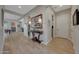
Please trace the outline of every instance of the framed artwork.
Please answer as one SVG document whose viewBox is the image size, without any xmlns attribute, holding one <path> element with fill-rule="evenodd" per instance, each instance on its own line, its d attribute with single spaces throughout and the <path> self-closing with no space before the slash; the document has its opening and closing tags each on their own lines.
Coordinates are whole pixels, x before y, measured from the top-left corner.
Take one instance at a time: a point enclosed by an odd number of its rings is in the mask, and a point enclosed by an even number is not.
<svg viewBox="0 0 79 59">
<path fill-rule="evenodd" d="M 42 22 L 43 24 L 42 14 L 38 15 L 34 17 L 31 18 L 31 27 L 33 28 L 42 29 Z"/>
</svg>

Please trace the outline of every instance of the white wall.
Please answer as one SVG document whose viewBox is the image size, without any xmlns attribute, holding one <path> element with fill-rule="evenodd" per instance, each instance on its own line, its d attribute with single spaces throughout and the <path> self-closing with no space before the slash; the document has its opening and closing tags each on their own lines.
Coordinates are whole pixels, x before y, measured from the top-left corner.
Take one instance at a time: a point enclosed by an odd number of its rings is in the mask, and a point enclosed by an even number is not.
<svg viewBox="0 0 79 59">
<path fill-rule="evenodd" d="M 48 7 L 45 12 L 46 12 L 45 17 L 45 24 L 46 22 L 44 30 L 47 29 L 46 32 L 48 38 L 47 42 L 50 42 L 48 41 L 52 40 L 52 38 L 55 37 L 55 14 L 51 8 L 49 7 Z M 53 31 L 53 37 L 52 36 L 52 24 L 54 26 Z M 52 19 L 52 15 L 53 17 L 53 22 Z"/>
<path fill-rule="evenodd" d="M 16 32 L 20 32 L 21 31 L 20 27 L 17 26 L 20 24 L 19 21 L 16 21 L 16 26 L 17 24 L 16 28 Z"/>
<path fill-rule="evenodd" d="M 28 37 L 28 17 L 24 17 L 25 26 L 24 27 L 24 35 Z"/>
<path fill-rule="evenodd" d="M 17 32 L 22 32 L 21 28 L 22 27 L 24 28 L 24 32 L 23 32 L 26 37 L 28 37 L 28 26 L 27 19 L 28 21 L 27 17 L 25 17 L 16 22 L 17 23 Z M 19 24 L 21 27 L 19 27 L 18 26 Z M 19 23 L 20 22 L 22 23 Z"/>
<path fill-rule="evenodd" d="M 72 26 L 71 31 L 72 31 L 71 35 L 73 40 L 74 45 L 75 53 L 79 53 L 79 25 L 77 26 L 73 26 L 73 17 L 72 19 L 74 11 L 78 8 L 79 10 L 79 6 L 73 5 L 75 6 L 72 6 L 71 12 L 71 16 L 72 20 L 71 18 L 72 23 L 71 26 Z"/>
<path fill-rule="evenodd" d="M 3 6 L 0 5 L 0 54 L 3 47 L 3 35 L 2 24 L 2 14 L 1 9 L 2 11 Z"/>
<path fill-rule="evenodd" d="M 24 28 L 24 35 L 28 37 L 28 25 L 26 21 L 25 22 L 25 18 L 21 19 L 22 20 L 21 23 L 22 21 L 21 26 L 22 27 Z"/>
<path fill-rule="evenodd" d="M 43 16 L 43 33 L 40 37 L 41 40 L 43 40 L 43 43 L 46 44 L 47 44 L 49 39 L 51 39 L 51 30 L 50 32 L 51 28 L 52 20 L 51 22 L 52 19 L 51 18 L 54 13 L 53 13 L 52 9 L 46 6 L 39 6 L 37 7 L 32 10 L 25 16 L 25 20 L 28 20 L 28 16 L 33 17 L 37 15 L 42 14 Z M 48 19 L 49 21 L 50 24 L 48 24 Z"/>
<path fill-rule="evenodd" d="M 46 10 L 45 6 L 39 6 L 35 8 L 28 13 L 25 18 L 27 21 L 28 19 L 29 21 L 28 16 L 33 17 L 40 14 L 43 14 L 43 35 L 39 36 L 41 37 L 41 40 L 44 40 L 45 43 L 46 41 L 48 38 L 47 39 L 47 34 L 45 30 L 47 29 L 44 30 L 45 27 L 46 29 L 46 25 L 45 14 L 45 10 Z"/>
<path fill-rule="evenodd" d="M 66 9 L 68 10 L 61 11 L 57 13 L 56 14 L 56 37 L 58 37 L 70 39 L 70 25 L 71 15 L 70 11 L 71 13 L 71 9 Z"/>
</svg>

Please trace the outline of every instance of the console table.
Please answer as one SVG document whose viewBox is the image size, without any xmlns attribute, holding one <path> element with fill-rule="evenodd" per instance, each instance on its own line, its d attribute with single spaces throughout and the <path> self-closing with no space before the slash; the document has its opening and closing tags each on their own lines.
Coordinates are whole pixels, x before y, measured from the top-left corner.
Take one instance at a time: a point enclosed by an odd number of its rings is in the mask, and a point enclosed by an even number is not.
<svg viewBox="0 0 79 59">
<path fill-rule="evenodd" d="M 34 30 L 29 31 L 32 33 L 33 38 L 32 39 L 33 41 L 37 41 L 39 43 L 43 42 L 40 40 L 40 36 L 43 32 L 44 31 Z M 36 38 L 35 33 L 39 34 L 38 35 Z"/>
</svg>

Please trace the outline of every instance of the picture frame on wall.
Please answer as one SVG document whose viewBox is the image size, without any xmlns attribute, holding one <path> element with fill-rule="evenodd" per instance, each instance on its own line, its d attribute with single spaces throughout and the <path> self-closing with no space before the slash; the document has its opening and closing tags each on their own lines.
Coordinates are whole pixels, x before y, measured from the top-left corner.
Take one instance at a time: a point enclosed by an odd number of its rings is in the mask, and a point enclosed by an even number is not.
<svg viewBox="0 0 79 59">
<path fill-rule="evenodd" d="M 42 22 L 43 24 L 42 14 L 40 14 L 36 16 L 31 18 L 32 25 L 30 26 L 34 28 L 42 29 Z M 41 22 L 38 21 L 41 20 Z"/>
</svg>

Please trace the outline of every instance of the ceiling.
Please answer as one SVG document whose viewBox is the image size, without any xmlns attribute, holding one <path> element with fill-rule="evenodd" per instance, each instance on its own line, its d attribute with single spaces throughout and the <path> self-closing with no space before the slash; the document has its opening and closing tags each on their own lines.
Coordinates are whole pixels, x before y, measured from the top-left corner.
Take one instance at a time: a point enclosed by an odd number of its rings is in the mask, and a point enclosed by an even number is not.
<svg viewBox="0 0 79 59">
<path fill-rule="evenodd" d="M 35 5 L 6 5 L 5 8 L 6 9 L 16 12 L 23 15 L 25 14 L 35 7 L 37 6 Z"/>
<path fill-rule="evenodd" d="M 5 12 L 4 15 L 4 20 L 8 21 L 12 21 L 16 20 L 20 18 L 20 16 L 15 15 Z"/>
<path fill-rule="evenodd" d="M 71 5 L 53 5 L 51 6 L 55 12 L 58 12 L 71 8 Z"/>
<path fill-rule="evenodd" d="M 37 6 L 35 5 L 5 5 L 5 10 L 7 10 L 4 14 L 4 20 L 12 21 L 17 20 L 21 17 L 22 16 L 20 16 L 16 14 L 24 15 L 34 8 L 35 7 Z M 7 11 L 8 11 L 8 12 L 7 13 Z"/>
<path fill-rule="evenodd" d="M 38 5 L 5 5 L 5 9 L 9 11 L 7 12 L 5 12 L 4 17 L 5 20 L 13 21 L 14 20 L 18 20 L 21 16 L 15 14 L 19 14 L 24 15 L 37 6 Z M 60 5 L 62 6 L 58 5 L 51 5 L 51 6 L 55 12 L 59 12 L 66 9 L 71 8 L 71 6 L 69 5 Z M 10 13 L 9 14 L 9 12 L 10 12 Z"/>
<path fill-rule="evenodd" d="M 5 9 L 10 10 L 23 15 L 30 11 L 32 9 L 38 5 L 7 5 L 6 4 Z M 55 10 L 53 11 L 58 12 L 66 9 L 71 8 L 71 5 L 51 5 L 51 7 Z"/>
</svg>

